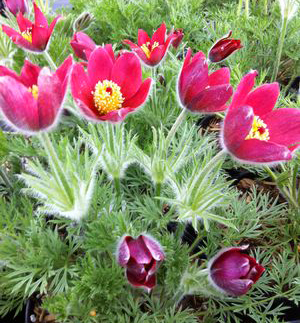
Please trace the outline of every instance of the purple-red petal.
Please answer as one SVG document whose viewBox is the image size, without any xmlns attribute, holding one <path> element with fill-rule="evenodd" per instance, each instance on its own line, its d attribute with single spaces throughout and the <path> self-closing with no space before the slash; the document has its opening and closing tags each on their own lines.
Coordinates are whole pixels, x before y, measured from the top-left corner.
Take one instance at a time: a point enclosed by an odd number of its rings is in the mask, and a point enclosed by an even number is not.
<svg viewBox="0 0 300 323">
<path fill-rule="evenodd" d="M 147 78 L 142 84 L 137 92 L 134 96 L 129 99 L 125 100 L 123 104 L 124 107 L 136 108 L 144 104 L 149 94 L 152 82 L 152 80 L 151 78 Z"/>
<path fill-rule="evenodd" d="M 142 45 L 147 43 L 148 42 L 150 43 L 151 40 L 147 33 L 143 30 L 142 29 L 138 29 L 138 46 L 142 46 Z"/>
<path fill-rule="evenodd" d="M 156 42 L 160 43 L 159 44 L 159 45 L 163 45 L 165 43 L 166 29 L 166 24 L 164 23 L 162 23 L 160 27 L 155 31 L 151 39 L 151 45 L 152 45 Z"/>
<path fill-rule="evenodd" d="M 230 69 L 226 67 L 224 67 L 222 68 L 217 70 L 209 75 L 208 81 L 208 85 L 211 86 L 217 85 L 228 84 L 230 83 Z"/>
</svg>

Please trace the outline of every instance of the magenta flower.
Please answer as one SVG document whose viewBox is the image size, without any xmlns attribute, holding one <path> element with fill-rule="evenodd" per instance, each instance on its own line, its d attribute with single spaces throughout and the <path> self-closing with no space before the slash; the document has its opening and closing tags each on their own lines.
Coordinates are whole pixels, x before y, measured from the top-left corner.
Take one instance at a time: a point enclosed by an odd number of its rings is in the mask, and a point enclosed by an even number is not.
<svg viewBox="0 0 300 323">
<path fill-rule="evenodd" d="M 71 80 L 71 84 L 72 94 L 79 108 L 85 117 L 91 120 L 116 122 L 124 120 L 127 114 L 134 111 L 145 102 L 149 94 L 152 79 L 149 78 L 143 81 L 142 76 L 141 64 L 138 59 L 133 53 L 125 52 L 121 53 L 116 59 L 111 45 L 106 45 L 104 48 L 100 47 L 94 50 L 89 57 L 87 65 L 87 74 L 84 70 L 83 66 L 79 63 L 74 65 Z"/>
<path fill-rule="evenodd" d="M 27 0 L 4 0 L 4 2 L 6 6 L 13 15 L 16 16 L 20 11 L 23 15 L 24 14 L 28 12 L 28 5 Z"/>
<path fill-rule="evenodd" d="M 175 35 L 174 40 L 172 42 L 172 46 L 176 49 L 177 49 L 182 41 L 182 40 L 184 36 L 183 29 L 176 29 L 173 31 L 173 35 Z"/>
<path fill-rule="evenodd" d="M 160 27 L 155 31 L 151 39 L 145 31 L 141 29 L 138 30 L 138 45 L 134 44 L 129 40 L 124 40 L 123 43 L 128 44 L 130 47 L 144 63 L 148 66 L 152 67 L 157 65 L 161 62 L 165 55 L 168 50 L 169 46 L 173 40 L 177 37 L 173 32 L 166 38 L 166 26 L 163 22 Z"/>
<path fill-rule="evenodd" d="M 273 110 L 279 95 L 279 83 L 265 84 L 252 91 L 256 76 L 258 75 L 257 71 L 252 71 L 243 77 L 233 97 L 233 99 L 225 118 L 221 135 L 221 141 L 223 146 L 230 154 L 241 162 L 252 163 L 270 163 L 290 160 L 292 157 L 292 152 L 300 146 L 300 111 L 292 108 L 285 108 Z"/>
<path fill-rule="evenodd" d="M 225 104 L 231 96 L 233 91 L 230 83 L 230 70 L 227 68 L 222 68 L 214 72 L 209 75 L 207 62 L 205 56 L 202 52 L 199 52 L 192 57 L 192 52 L 189 48 L 179 76 L 177 87 L 178 96 L 181 104 L 183 107 L 188 109 L 193 112 L 206 113 L 213 113 L 223 111 L 228 107 Z"/>
<path fill-rule="evenodd" d="M 164 260 L 165 257 L 161 245 L 151 237 L 147 235 L 141 235 L 136 239 L 134 239 L 130 236 L 124 236 L 120 242 L 117 251 L 117 261 L 121 266 L 126 268 L 126 275 L 129 282 L 131 284 L 135 287 L 143 287 L 149 290 L 156 286 L 156 278 L 155 274 L 157 270 L 159 263 Z"/>
<path fill-rule="evenodd" d="M 83 32 L 75 32 L 73 38 L 70 43 L 74 51 L 75 55 L 79 58 L 83 60 L 88 60 L 89 57 L 92 51 L 96 48 L 96 44 L 94 42 L 88 35 Z"/>
<path fill-rule="evenodd" d="M 241 252 L 249 247 L 247 246 L 242 246 L 240 247 L 232 247 L 223 249 L 214 257 L 210 260 L 208 265 L 210 281 L 216 289 L 226 294 L 233 296 L 240 296 L 246 294 L 254 283 L 256 283 L 266 269 L 258 263 L 255 259 L 244 253 Z"/>
<path fill-rule="evenodd" d="M 66 93 L 70 71 L 72 66 L 72 58 L 70 55 L 57 70 L 52 74 L 47 67 L 42 69 L 38 66 L 26 60 L 20 75 L 18 75 L 13 71 L 3 66 L 0 66 L 0 108 L 4 117 L 6 122 L 16 130 L 26 134 L 33 134 L 42 131 L 47 131 L 55 125 L 62 109 L 62 104 Z"/>
<path fill-rule="evenodd" d="M 244 48 L 243 47 L 240 40 L 236 39 L 231 39 L 232 31 L 230 31 L 227 35 L 218 40 L 212 47 L 209 51 L 208 57 L 210 61 L 214 63 L 223 61 L 225 59 L 229 56 L 234 52 L 242 48 Z"/>
<path fill-rule="evenodd" d="M 5 25 L 2 25 L 2 29 L 11 39 L 15 44 L 24 49 L 29 51 L 36 52 L 42 52 L 46 50 L 52 33 L 55 26 L 60 16 L 58 16 L 54 19 L 49 27 L 46 17 L 44 15 L 35 3 L 34 4 L 35 23 L 33 23 L 29 20 L 25 18 L 21 12 L 17 16 L 17 21 L 19 28 L 20 32 L 17 31 Z"/>
</svg>

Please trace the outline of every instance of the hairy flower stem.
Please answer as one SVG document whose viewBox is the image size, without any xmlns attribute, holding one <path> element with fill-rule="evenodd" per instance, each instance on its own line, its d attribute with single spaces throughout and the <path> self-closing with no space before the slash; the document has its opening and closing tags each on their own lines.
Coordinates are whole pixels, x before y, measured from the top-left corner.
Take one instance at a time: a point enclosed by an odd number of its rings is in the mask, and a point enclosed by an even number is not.
<svg viewBox="0 0 300 323">
<path fill-rule="evenodd" d="M 268 0 L 264 0 L 264 14 L 267 15 L 268 13 Z"/>
<path fill-rule="evenodd" d="M 239 0 L 239 3 L 237 9 L 237 15 L 239 16 L 241 13 L 242 8 L 243 4 L 243 0 Z"/>
<path fill-rule="evenodd" d="M 39 137 L 39 138 L 47 153 L 50 166 L 53 170 L 56 181 L 61 184 L 64 188 L 65 192 L 70 204 L 73 204 L 74 200 L 74 197 L 71 188 L 65 175 L 60 161 L 55 150 L 47 133 L 41 133 Z"/>
<path fill-rule="evenodd" d="M 5 170 L 1 167 L 0 168 L 0 176 L 3 181 L 8 188 L 12 189 L 13 187 L 13 186 L 10 180 L 7 175 Z"/>
<path fill-rule="evenodd" d="M 285 11 L 282 23 L 281 31 L 279 40 L 278 45 L 275 63 L 272 77 L 271 81 L 274 82 L 277 78 L 277 76 L 280 64 L 282 52 L 283 47 L 287 29 L 288 21 L 288 5 L 287 8 Z"/>
<path fill-rule="evenodd" d="M 169 132 L 166 139 L 166 147 L 168 147 L 170 143 L 172 138 L 183 121 L 184 120 L 187 113 L 187 109 L 183 109 L 182 111 L 176 120 Z"/>
<path fill-rule="evenodd" d="M 116 194 L 119 198 L 121 195 L 121 187 L 120 178 L 116 177 L 114 178 L 114 182 L 116 193 Z"/>
<path fill-rule="evenodd" d="M 44 50 L 43 55 L 45 59 L 48 63 L 51 68 L 51 69 L 56 70 L 57 68 L 57 66 L 56 65 L 47 51 L 45 51 Z"/>
<path fill-rule="evenodd" d="M 157 67 L 153 67 L 151 70 L 152 77 L 153 81 L 153 91 L 152 100 L 154 108 L 156 106 L 157 92 Z"/>
<path fill-rule="evenodd" d="M 277 185 L 277 187 L 279 191 L 284 197 L 293 207 L 297 208 L 299 207 L 297 201 L 295 200 L 294 199 L 292 195 L 288 190 L 286 187 L 280 188 L 279 187 L 277 181 L 277 177 L 275 173 L 267 166 L 265 166 L 266 171 L 268 172 L 272 179 Z"/>
<path fill-rule="evenodd" d="M 249 17 L 249 0 L 245 0 L 245 13 L 247 20 Z"/>
<path fill-rule="evenodd" d="M 155 188 L 155 196 L 158 196 L 159 197 L 161 193 L 161 188 L 162 184 L 160 183 L 156 183 Z"/>
</svg>

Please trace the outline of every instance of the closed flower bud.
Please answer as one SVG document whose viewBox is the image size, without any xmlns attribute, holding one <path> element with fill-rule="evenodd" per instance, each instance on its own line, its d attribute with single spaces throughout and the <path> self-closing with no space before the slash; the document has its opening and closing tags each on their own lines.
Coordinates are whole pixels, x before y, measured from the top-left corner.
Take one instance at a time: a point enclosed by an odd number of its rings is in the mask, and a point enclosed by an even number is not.
<svg viewBox="0 0 300 323">
<path fill-rule="evenodd" d="M 73 38 L 70 43 L 70 44 L 74 51 L 75 55 L 79 58 L 87 61 L 92 51 L 96 48 L 96 44 L 94 42 L 90 37 L 83 32 L 78 32 L 74 33 Z"/>
<path fill-rule="evenodd" d="M 126 269 L 126 275 L 129 283 L 135 287 L 143 287 L 150 291 L 156 284 L 156 276 L 155 276 L 159 263 L 164 260 L 165 256 L 160 244 L 151 237 L 147 235 L 140 235 L 136 240 L 130 236 L 124 236 L 120 242 L 117 251 L 117 260 L 120 265 Z"/>
<path fill-rule="evenodd" d="M 83 12 L 75 21 L 73 25 L 73 28 L 74 32 L 82 31 L 88 28 L 93 20 L 93 15 L 88 12 Z"/>
<path fill-rule="evenodd" d="M 231 39 L 232 31 L 230 31 L 227 35 L 217 41 L 212 47 L 209 52 L 208 57 L 210 61 L 214 63 L 222 61 L 232 54 L 234 52 L 239 49 L 243 47 L 240 40 L 236 39 Z"/>
<path fill-rule="evenodd" d="M 247 246 L 225 248 L 220 251 L 215 257 L 211 259 L 208 265 L 210 281 L 213 286 L 219 291 L 231 296 L 240 296 L 246 294 L 252 286 L 252 285 L 258 281 L 265 269 L 264 267 L 257 263 L 257 260 L 242 252 L 249 247 Z"/>
<path fill-rule="evenodd" d="M 177 36 L 174 39 L 172 43 L 172 46 L 176 49 L 178 48 L 182 41 L 184 35 L 183 30 L 184 29 L 174 29 L 176 30 L 173 33 L 173 35 Z"/>
<path fill-rule="evenodd" d="M 27 13 L 28 11 L 28 5 L 27 0 L 4 0 L 4 2 L 9 11 L 15 16 L 20 12 L 23 14 Z"/>
</svg>

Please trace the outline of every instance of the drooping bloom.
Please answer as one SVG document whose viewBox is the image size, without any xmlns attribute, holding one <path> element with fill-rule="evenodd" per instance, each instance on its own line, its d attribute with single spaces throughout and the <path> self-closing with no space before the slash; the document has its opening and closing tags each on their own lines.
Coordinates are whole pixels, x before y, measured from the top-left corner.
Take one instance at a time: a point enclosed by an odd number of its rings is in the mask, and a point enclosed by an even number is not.
<svg viewBox="0 0 300 323">
<path fill-rule="evenodd" d="M 174 40 L 172 41 L 172 45 L 176 50 L 180 44 L 181 43 L 184 36 L 183 29 L 175 29 L 173 32 L 173 34 L 177 37 L 174 37 Z"/>
<path fill-rule="evenodd" d="M 79 58 L 83 60 L 88 60 L 89 57 L 92 51 L 96 48 L 96 44 L 94 42 L 88 35 L 83 32 L 75 32 L 73 38 L 70 43 L 74 51 L 75 55 Z"/>
<path fill-rule="evenodd" d="M 111 45 L 107 45 L 104 47 L 100 47 L 94 50 L 89 57 L 87 69 L 87 74 L 84 70 L 83 66 L 79 63 L 74 65 L 71 80 L 71 84 L 72 94 L 80 110 L 86 118 L 96 121 L 105 121 L 116 122 L 121 121 L 125 118 L 127 114 L 134 111 L 146 101 L 151 87 L 151 78 L 142 81 L 142 74 L 141 65 L 138 59 L 133 53 L 127 52 L 122 52 L 116 59 Z"/>
<path fill-rule="evenodd" d="M 20 11 L 23 15 L 24 14 L 28 12 L 28 5 L 27 0 L 4 0 L 6 6 L 12 14 L 16 16 Z"/>
<path fill-rule="evenodd" d="M 20 32 L 17 31 L 6 25 L 2 25 L 2 29 L 11 39 L 15 44 L 24 49 L 29 51 L 36 52 L 42 52 L 46 50 L 52 33 L 55 26 L 60 16 L 56 17 L 49 26 L 46 18 L 37 5 L 34 2 L 34 7 L 35 21 L 34 23 L 29 20 L 25 18 L 21 12 L 17 16 L 17 21 L 19 28 Z"/>
<path fill-rule="evenodd" d="M 166 38 L 166 26 L 163 22 L 160 27 L 155 31 L 151 39 L 145 31 L 141 29 L 138 30 L 138 45 L 133 43 L 129 40 L 124 40 L 123 43 L 128 44 L 130 47 L 145 64 L 152 67 L 157 65 L 161 62 L 168 50 L 169 46 L 173 40 L 177 37 L 172 31 Z"/>
<path fill-rule="evenodd" d="M 224 248 L 218 254 L 209 261 L 208 266 L 210 282 L 216 289 L 228 295 L 235 296 L 240 296 L 247 293 L 254 283 L 256 283 L 266 269 L 264 267 L 257 263 L 256 259 L 242 252 L 249 247 L 247 246 Z"/>
<path fill-rule="evenodd" d="M 0 65 L 0 108 L 6 122 L 15 129 L 23 133 L 33 134 L 42 131 L 47 131 L 55 125 L 62 109 L 62 104 L 66 93 L 70 71 L 72 66 L 72 58 L 70 55 L 57 70 L 53 73 L 46 67 L 41 69 L 40 67 L 26 60 L 20 75 L 9 69 Z"/>
<path fill-rule="evenodd" d="M 135 287 L 143 287 L 149 290 L 156 286 L 156 276 L 155 276 L 159 263 L 164 260 L 165 256 L 160 244 L 151 237 L 147 235 L 140 235 L 136 240 L 130 236 L 124 236 L 120 242 L 117 251 L 117 261 L 121 266 L 126 268 L 126 275 L 129 282 L 131 284 Z"/>
<path fill-rule="evenodd" d="M 221 141 L 224 148 L 234 157 L 242 162 L 251 163 L 269 163 L 290 160 L 292 157 L 292 152 L 300 146 L 300 111 L 292 108 L 284 108 L 273 110 L 279 95 L 279 83 L 265 84 L 251 91 L 254 85 L 256 76 L 258 75 L 257 71 L 252 71 L 243 77 L 234 95 L 225 118 L 221 135 Z"/>
<path fill-rule="evenodd" d="M 227 68 L 222 68 L 214 72 L 209 75 L 208 66 L 205 56 L 202 52 L 199 52 L 192 57 L 192 52 L 189 48 L 179 76 L 177 87 L 178 96 L 181 104 L 184 108 L 188 109 L 193 112 L 206 113 L 213 113 L 223 111 L 228 107 L 225 104 L 231 96 L 233 91 L 230 83 L 230 70 Z"/>
<path fill-rule="evenodd" d="M 208 57 L 210 61 L 214 63 L 222 61 L 232 54 L 234 52 L 239 49 L 243 48 L 243 45 L 242 45 L 240 40 L 230 38 L 232 34 L 231 30 L 229 33 L 217 41 L 212 47 L 209 51 Z"/>
</svg>

